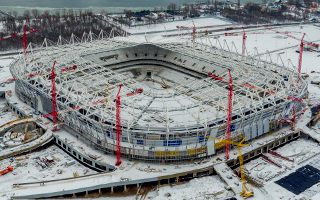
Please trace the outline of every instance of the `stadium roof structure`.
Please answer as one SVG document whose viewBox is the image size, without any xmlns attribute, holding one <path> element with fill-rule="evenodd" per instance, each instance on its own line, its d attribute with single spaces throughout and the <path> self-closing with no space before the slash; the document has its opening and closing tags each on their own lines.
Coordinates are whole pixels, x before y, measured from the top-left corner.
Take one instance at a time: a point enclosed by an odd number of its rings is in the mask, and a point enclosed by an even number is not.
<svg viewBox="0 0 320 200">
<path fill-rule="evenodd" d="M 11 71 L 17 80 L 26 83 L 37 90 L 49 99 L 51 90 L 50 72 L 54 61 L 58 61 L 55 68 L 56 74 L 56 82 L 59 117 L 62 118 L 72 112 L 79 113 L 89 121 L 96 121 L 102 124 L 115 125 L 115 99 L 119 85 L 123 85 L 120 95 L 122 96 L 121 113 L 122 126 L 127 129 L 144 130 L 155 132 L 162 130 L 179 132 L 193 129 L 204 129 L 225 123 L 228 93 L 228 69 L 231 69 L 234 87 L 233 114 L 232 120 L 239 120 L 265 109 L 272 108 L 292 102 L 292 97 L 299 98 L 303 96 L 306 91 L 306 85 L 303 80 L 299 81 L 295 71 L 251 57 L 246 57 L 210 46 L 196 44 L 190 45 L 182 43 L 148 43 L 140 44 L 131 42 L 103 39 L 90 42 L 51 46 L 36 50 L 31 50 L 25 63 L 23 57 L 12 64 Z M 126 96 L 139 88 L 144 88 L 140 95 Z M 75 70 L 64 72 L 65 67 L 77 65 Z M 48 108 L 42 112 L 51 112 Z"/>
</svg>

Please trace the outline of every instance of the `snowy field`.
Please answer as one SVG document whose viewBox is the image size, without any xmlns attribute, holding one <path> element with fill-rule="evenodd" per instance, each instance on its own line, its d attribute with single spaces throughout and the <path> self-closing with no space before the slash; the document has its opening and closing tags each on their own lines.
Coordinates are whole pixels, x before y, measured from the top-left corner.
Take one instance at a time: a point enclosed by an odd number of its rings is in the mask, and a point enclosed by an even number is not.
<svg viewBox="0 0 320 200">
<path fill-rule="evenodd" d="M 124 29 L 128 32 L 132 34 L 142 33 L 149 32 L 168 31 L 177 30 L 177 26 L 192 27 L 194 21 L 195 26 L 198 27 L 216 26 L 225 25 L 229 25 L 232 23 L 227 20 L 223 18 L 213 17 L 205 17 L 203 18 L 197 18 L 192 20 L 180 21 L 175 21 L 158 24 L 145 25 L 141 26 L 131 27 L 125 27 Z"/>
<path fill-rule="evenodd" d="M 286 67 L 289 67 L 296 69 L 298 62 L 299 53 L 295 52 L 299 49 L 300 42 L 300 38 L 302 38 L 303 33 L 306 33 L 305 40 L 311 42 L 320 43 L 320 27 L 315 25 L 310 24 L 306 25 L 302 25 L 286 26 L 281 28 L 258 30 L 251 29 L 247 31 L 246 48 L 248 55 L 262 54 L 260 58 L 269 61 L 282 65 L 282 60 Z M 236 32 L 240 34 L 236 36 L 228 36 L 222 35 L 226 32 L 217 33 L 212 35 L 207 38 L 206 37 L 201 39 L 202 43 L 210 44 L 209 39 L 212 44 L 218 46 L 214 41 L 214 37 L 218 36 L 221 43 L 225 40 L 229 46 L 231 51 L 236 51 L 241 54 L 242 44 L 242 35 L 241 31 Z M 320 71 L 320 53 L 316 52 L 304 51 L 302 63 L 302 72 L 310 73 L 312 71 Z M 298 39 L 294 39 L 283 34 L 276 33 L 276 31 L 284 33 L 288 31 L 288 34 L 297 38 Z M 271 60 L 270 55 L 266 52 L 269 51 L 271 55 Z M 233 47 L 233 43 L 236 49 Z M 197 40 L 200 42 L 200 39 Z M 281 58 L 280 60 L 279 55 Z"/>
</svg>

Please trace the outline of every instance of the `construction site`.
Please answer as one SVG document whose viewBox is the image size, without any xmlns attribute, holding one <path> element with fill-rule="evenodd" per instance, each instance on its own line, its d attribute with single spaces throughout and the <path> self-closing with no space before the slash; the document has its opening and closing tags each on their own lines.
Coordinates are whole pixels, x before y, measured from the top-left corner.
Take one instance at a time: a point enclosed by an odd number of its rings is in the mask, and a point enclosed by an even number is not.
<svg viewBox="0 0 320 200">
<path fill-rule="evenodd" d="M 100 34 L 86 33 L 80 39 L 72 34 L 70 38 L 59 38 L 55 41 L 44 39 L 42 45 L 28 44 L 28 35 L 36 31 L 26 25 L 23 32 L 13 36 L 21 38 L 23 48 L 18 55 L 12 52 L 2 52 L 0 59 L 1 71 L 0 98 L 0 199 L 86 198 L 111 199 L 298 199 L 310 199 L 315 200 L 320 198 L 320 127 L 318 123 L 320 104 L 320 91 L 318 77 L 320 28 L 317 23 L 242 26 L 220 18 L 200 18 L 192 21 L 168 22 L 164 28 L 159 25 L 134 28 L 123 27 L 123 35 L 118 36 L 101 30 Z M 1 39 L 9 39 L 12 35 Z"/>
</svg>

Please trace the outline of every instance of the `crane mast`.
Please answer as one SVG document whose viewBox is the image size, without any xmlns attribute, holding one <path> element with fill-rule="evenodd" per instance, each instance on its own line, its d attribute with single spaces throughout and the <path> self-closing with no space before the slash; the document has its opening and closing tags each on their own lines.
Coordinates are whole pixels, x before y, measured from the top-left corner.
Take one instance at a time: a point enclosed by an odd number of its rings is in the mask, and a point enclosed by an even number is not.
<svg viewBox="0 0 320 200">
<path fill-rule="evenodd" d="M 229 88 L 228 96 L 228 100 L 227 117 L 227 124 L 225 136 L 226 139 L 229 140 L 231 139 L 231 131 L 232 113 L 232 108 L 233 90 L 233 83 L 232 76 L 230 70 L 231 69 L 228 69 L 229 79 L 228 90 Z M 227 161 L 229 158 L 230 147 L 230 143 L 226 143 L 225 146 L 225 155 Z"/>
<path fill-rule="evenodd" d="M 304 33 L 301 40 L 300 45 L 299 53 L 298 68 L 298 76 L 299 80 L 301 79 L 301 75 L 302 61 L 304 46 L 304 41 L 305 33 Z"/>
<path fill-rule="evenodd" d="M 121 126 L 121 120 L 120 116 L 121 108 L 121 97 L 120 93 L 122 86 L 122 84 L 120 84 L 117 95 L 116 96 L 116 161 L 115 165 L 117 166 L 121 165 L 122 161 L 121 160 L 121 148 L 120 150 L 121 135 L 122 131 Z"/>
<path fill-rule="evenodd" d="M 52 118 L 54 125 L 53 131 L 54 131 L 58 130 L 57 125 L 58 118 L 57 107 L 57 102 L 56 87 L 55 78 L 56 74 L 55 73 L 55 69 L 56 61 L 54 61 L 51 72 L 51 92 L 52 104 L 52 108 L 51 112 Z"/>
</svg>

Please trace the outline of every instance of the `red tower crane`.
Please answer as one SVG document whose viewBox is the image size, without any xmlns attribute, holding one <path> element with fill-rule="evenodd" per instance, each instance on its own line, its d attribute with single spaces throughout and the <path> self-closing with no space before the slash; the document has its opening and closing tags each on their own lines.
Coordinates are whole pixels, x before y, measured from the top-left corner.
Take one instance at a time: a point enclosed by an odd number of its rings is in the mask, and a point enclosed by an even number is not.
<svg viewBox="0 0 320 200">
<path fill-rule="evenodd" d="M 242 55 L 245 55 L 246 45 L 247 34 L 243 29 L 242 38 Z M 223 34 L 226 36 L 238 36 L 239 34 L 239 32 L 233 32 L 229 33 L 227 32 Z M 254 34 L 261 34 L 259 33 L 253 32 L 255 33 L 251 33 Z"/>
<path fill-rule="evenodd" d="M 120 146 L 122 130 L 121 123 L 121 97 L 120 93 L 122 86 L 122 84 L 120 84 L 119 87 L 118 92 L 116 96 L 116 161 L 115 165 L 117 166 L 121 165 L 122 161 L 121 160 L 121 146 Z M 142 88 L 139 88 L 128 94 L 125 96 L 130 97 L 139 94 L 140 94 L 144 91 L 143 90 Z"/>
<path fill-rule="evenodd" d="M 0 36 L 0 41 L 2 41 L 12 38 L 21 37 L 22 35 L 22 39 L 23 49 L 24 54 L 26 54 L 27 45 L 28 45 L 27 39 L 27 35 L 31 34 L 32 33 L 37 32 L 37 30 L 32 28 L 28 31 L 27 30 L 27 25 L 25 24 L 23 28 L 23 33 L 13 33 L 7 36 L 1 37 Z"/>
<path fill-rule="evenodd" d="M 298 68 L 298 77 L 300 81 L 301 78 L 301 73 L 302 61 L 304 46 L 304 41 L 305 33 L 304 33 L 301 39 L 299 53 Z"/>
<path fill-rule="evenodd" d="M 116 96 L 116 161 L 115 165 L 117 166 L 121 165 L 122 161 L 121 160 L 121 152 L 120 145 L 122 129 L 121 128 L 121 120 L 120 116 L 121 106 L 121 97 L 120 93 L 122 86 L 122 84 L 120 84 L 117 95 Z"/>
<path fill-rule="evenodd" d="M 232 76 L 230 70 L 231 69 L 228 69 L 229 79 L 228 90 L 229 88 L 228 96 L 228 100 L 227 117 L 227 124 L 225 136 L 226 140 L 230 140 L 231 138 L 231 129 L 232 115 L 233 93 L 233 83 Z M 229 158 L 230 147 L 230 143 L 226 143 L 225 146 L 225 152 L 226 160 L 230 159 Z"/>
<path fill-rule="evenodd" d="M 194 22 L 193 21 L 193 26 L 192 27 L 182 26 L 176 26 L 176 28 L 180 30 L 181 29 L 188 29 L 192 28 L 192 34 L 191 32 L 192 37 L 192 41 L 194 44 L 196 37 L 196 27 Z"/>
<path fill-rule="evenodd" d="M 56 61 L 54 61 L 51 72 L 51 90 L 52 104 L 52 108 L 51 112 L 52 118 L 54 125 L 53 131 L 54 131 L 58 130 L 57 123 L 58 118 L 57 107 L 57 97 L 56 92 L 55 75 L 55 67 Z"/>
<path fill-rule="evenodd" d="M 301 39 L 292 35 L 289 34 L 292 32 L 285 31 L 287 32 L 282 32 L 274 30 L 270 28 L 267 29 L 270 30 L 278 34 L 282 34 L 283 35 L 291 38 L 296 40 L 300 40 Z M 317 43 L 305 41 L 303 41 L 304 45 L 315 48 L 317 48 L 315 49 L 319 48 L 319 44 Z M 303 33 L 304 35 L 306 34 L 304 33 Z"/>
<path fill-rule="evenodd" d="M 37 30 L 32 28 L 31 27 L 30 31 L 27 31 L 26 29 L 26 25 L 24 25 L 24 32 L 19 33 L 15 33 L 15 32 L 10 34 L 10 35 L 2 37 L 0 37 L 0 41 L 2 41 L 12 38 L 21 37 L 22 35 L 22 38 L 25 34 L 26 36 L 29 35 L 31 33 L 37 32 Z"/>
</svg>

